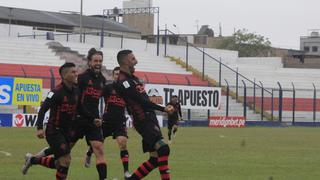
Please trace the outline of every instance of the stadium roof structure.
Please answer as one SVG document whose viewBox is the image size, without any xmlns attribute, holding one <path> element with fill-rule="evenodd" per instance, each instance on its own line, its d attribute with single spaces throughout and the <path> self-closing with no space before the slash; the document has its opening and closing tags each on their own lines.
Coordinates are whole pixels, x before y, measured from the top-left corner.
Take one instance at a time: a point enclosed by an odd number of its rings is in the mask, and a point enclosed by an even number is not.
<svg viewBox="0 0 320 180">
<path fill-rule="evenodd" d="M 8 23 L 10 19 L 12 24 L 20 25 L 24 25 L 44 27 L 52 28 L 65 29 L 72 29 L 75 27 L 79 27 L 80 21 L 79 14 L 74 13 L 74 14 L 67 13 L 51 12 L 45 11 L 16 8 L 0 6 L 0 23 Z M 109 19 L 104 18 L 104 30 L 125 32 L 136 33 L 140 33 L 140 31 Z M 103 18 L 94 16 L 89 16 L 83 15 L 82 22 L 84 28 L 101 29 L 103 21 Z"/>
</svg>

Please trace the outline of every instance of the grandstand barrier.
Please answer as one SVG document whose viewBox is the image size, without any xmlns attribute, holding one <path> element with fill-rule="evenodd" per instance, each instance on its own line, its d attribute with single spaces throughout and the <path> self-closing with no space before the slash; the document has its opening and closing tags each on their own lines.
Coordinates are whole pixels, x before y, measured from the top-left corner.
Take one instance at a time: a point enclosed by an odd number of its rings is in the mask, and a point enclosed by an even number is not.
<svg viewBox="0 0 320 180">
<path fill-rule="evenodd" d="M 259 81 L 248 79 L 236 69 L 228 66 L 228 61 L 210 54 L 207 49 L 198 49 L 189 43 L 186 43 L 185 50 L 186 50 L 185 57 L 188 61 L 184 61 L 186 70 L 194 69 L 198 71 L 198 75 L 197 80 L 193 81 L 196 75 L 185 76 L 171 75 L 166 74 L 162 75 L 149 73 L 143 73 L 144 80 L 148 83 L 160 83 L 161 79 L 163 84 L 190 85 L 196 86 L 196 81 L 200 82 L 199 84 L 204 86 L 208 84 L 217 86 L 222 88 L 222 95 L 225 95 L 227 88 L 229 91 L 228 96 L 221 96 L 226 99 L 227 105 L 222 103 L 223 108 L 221 108 L 224 112 L 226 116 L 231 116 L 235 114 L 229 113 L 235 109 L 230 110 L 230 104 L 227 103 L 235 98 L 236 101 L 246 105 L 242 110 L 243 114 L 247 113 L 250 108 L 261 115 L 260 119 L 262 121 L 266 120 L 291 122 L 308 121 L 318 122 L 320 118 L 318 113 L 320 105 L 317 98 L 317 90 L 314 85 L 314 92 L 293 87 L 295 89 L 281 88 L 269 88 Z M 60 80 L 58 75 L 52 75 L 58 71 L 51 69 L 38 70 L 38 66 L 34 68 L 29 68 L 28 65 L 20 65 L 19 69 L 10 70 L 9 66 L 4 67 L 0 73 L 3 76 L 9 76 L 13 74 L 18 77 L 27 77 L 36 78 L 41 76 L 43 80 L 43 87 L 49 89 L 59 82 Z M 174 54 L 175 48 L 167 48 L 165 54 L 168 55 Z M 201 57 L 200 60 L 195 61 L 196 57 Z M 188 114 L 188 119 L 192 119 L 190 114 Z M 60 36 L 55 34 L 54 39 Z M 94 36 L 93 33 L 87 36 Z M 210 77 L 215 77 L 215 81 Z M 214 70 L 212 74 L 210 70 Z M 123 44 L 124 48 L 127 45 Z M 273 65 L 278 67 L 278 64 Z M 281 87 L 284 84 L 280 83 Z M 114 40 L 116 41 L 120 39 L 120 38 Z M 70 37 L 76 35 L 70 35 Z M 256 118 L 255 120 L 260 120 Z"/>
</svg>

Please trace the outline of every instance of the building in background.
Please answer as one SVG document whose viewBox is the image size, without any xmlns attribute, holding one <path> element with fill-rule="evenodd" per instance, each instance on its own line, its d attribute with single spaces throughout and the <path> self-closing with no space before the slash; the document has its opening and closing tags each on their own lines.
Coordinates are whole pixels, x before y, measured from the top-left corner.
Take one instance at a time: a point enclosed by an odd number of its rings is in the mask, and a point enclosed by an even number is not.
<svg viewBox="0 0 320 180">
<path fill-rule="evenodd" d="M 128 26 L 138 30 L 140 31 L 142 35 L 150 35 L 154 34 L 154 14 L 152 13 L 139 13 L 135 14 L 124 14 L 123 17 L 123 23 Z M 153 0 L 132 0 L 128 1 L 124 1 L 123 4 L 123 8 L 142 8 L 149 7 L 149 8 L 153 6 L 152 1 Z"/>
<path fill-rule="evenodd" d="M 320 54 L 320 37 L 319 32 L 320 34 L 320 29 L 312 29 L 314 30 L 310 30 L 310 32 L 308 36 L 301 36 L 300 39 L 300 50 L 305 52 L 306 55 L 312 55 L 319 56 Z"/>
<path fill-rule="evenodd" d="M 80 15 L 75 12 L 64 13 L 43 11 L 26 9 L 18 8 L 6 7 L 0 6 L 0 36 L 7 36 L 16 37 L 20 34 L 33 34 L 37 32 L 51 32 L 80 33 Z M 141 39 L 141 35 L 140 31 L 118 22 L 108 19 L 103 19 L 101 15 L 95 16 L 89 16 L 83 15 L 83 33 L 90 33 L 98 35 L 101 33 L 102 25 L 104 23 L 104 30 L 107 36 L 109 34 L 107 33 L 119 35 L 126 37 L 135 38 Z"/>
</svg>

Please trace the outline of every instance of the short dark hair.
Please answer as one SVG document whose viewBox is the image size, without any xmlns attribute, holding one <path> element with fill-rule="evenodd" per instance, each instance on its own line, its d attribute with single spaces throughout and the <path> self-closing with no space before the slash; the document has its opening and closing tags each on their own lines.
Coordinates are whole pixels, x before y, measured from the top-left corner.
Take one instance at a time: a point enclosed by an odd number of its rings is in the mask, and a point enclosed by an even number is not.
<svg viewBox="0 0 320 180">
<path fill-rule="evenodd" d="M 127 55 L 132 53 L 132 50 L 122 50 L 118 52 L 117 57 L 117 61 L 119 65 L 122 64 L 122 61 Z"/>
<path fill-rule="evenodd" d="M 87 58 L 89 62 L 90 61 L 92 60 L 92 56 L 96 54 L 101 55 L 103 58 L 103 52 L 102 51 L 98 51 L 94 48 L 91 48 L 88 52 Z"/>
<path fill-rule="evenodd" d="M 118 66 L 114 68 L 112 72 L 114 75 L 114 72 L 120 70 L 120 67 Z"/>
<path fill-rule="evenodd" d="M 76 66 L 75 64 L 70 62 L 67 62 L 63 64 L 59 69 L 59 73 L 62 78 L 62 74 L 65 69 L 73 67 L 77 67 Z"/>
<path fill-rule="evenodd" d="M 178 96 L 176 95 L 172 95 L 171 98 L 178 98 Z"/>
</svg>

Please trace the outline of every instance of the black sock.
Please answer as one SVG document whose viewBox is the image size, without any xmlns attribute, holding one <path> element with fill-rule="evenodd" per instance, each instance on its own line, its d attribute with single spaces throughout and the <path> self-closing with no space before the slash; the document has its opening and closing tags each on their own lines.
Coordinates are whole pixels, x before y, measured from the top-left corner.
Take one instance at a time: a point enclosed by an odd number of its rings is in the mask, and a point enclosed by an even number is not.
<svg viewBox="0 0 320 180">
<path fill-rule="evenodd" d="M 49 168 L 54 169 L 56 168 L 55 164 L 55 160 L 52 156 L 49 156 L 45 157 L 39 157 L 41 158 L 33 157 L 31 159 L 31 164 L 34 164 L 43 166 Z"/>
<path fill-rule="evenodd" d="M 168 129 L 168 139 L 171 140 L 171 133 L 172 129 Z"/>
<path fill-rule="evenodd" d="M 101 164 L 97 164 L 96 167 L 97 170 L 99 175 L 99 180 L 105 180 L 107 177 L 107 165 L 104 163 L 99 163 Z"/>
<path fill-rule="evenodd" d="M 129 161 L 129 154 L 127 150 L 122 150 L 121 152 L 120 150 L 120 155 L 124 170 L 124 172 L 128 171 Z"/>
<path fill-rule="evenodd" d="M 86 154 L 88 155 L 86 156 L 91 156 L 93 152 L 93 150 L 91 146 L 90 146 Z"/>
<path fill-rule="evenodd" d="M 157 150 L 158 156 L 158 167 L 161 177 L 162 180 L 170 180 L 170 175 L 168 163 L 169 153 L 170 155 L 170 149 L 168 145 L 165 145 L 161 147 Z"/>
<path fill-rule="evenodd" d="M 53 154 L 52 150 L 50 149 L 52 148 L 48 148 L 44 150 L 45 157 L 46 156 L 48 156 Z"/>
</svg>

